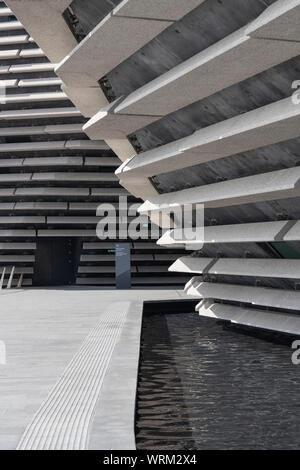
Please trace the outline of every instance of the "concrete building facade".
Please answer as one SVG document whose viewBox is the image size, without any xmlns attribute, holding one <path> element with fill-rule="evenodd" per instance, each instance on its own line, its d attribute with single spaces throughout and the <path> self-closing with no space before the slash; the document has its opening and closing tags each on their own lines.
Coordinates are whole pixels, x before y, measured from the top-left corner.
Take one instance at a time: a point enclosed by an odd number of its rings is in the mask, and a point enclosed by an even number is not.
<svg viewBox="0 0 300 470">
<path fill-rule="evenodd" d="M 141 214 L 151 212 L 151 219 L 157 223 L 162 212 L 189 204 L 203 204 L 205 209 L 205 234 L 193 242 L 175 237 L 176 225 L 159 239 L 159 245 L 167 249 L 190 250 L 172 264 L 173 255 L 167 254 L 171 274 L 195 276 L 186 284 L 186 292 L 199 297 L 198 310 L 200 314 L 238 323 L 295 333 L 300 303 L 300 244 L 299 165 L 300 109 L 297 91 L 300 81 L 300 0 L 187 0 L 97 0 L 40 0 L 7 0 L 7 4 L 49 58 L 56 63 L 56 99 L 51 106 L 65 107 L 78 113 L 84 134 L 75 137 L 83 149 L 87 142 L 94 157 L 93 145 L 110 159 L 117 155 L 123 163 L 116 172 L 121 184 L 131 195 L 144 201 L 140 209 Z M 110 165 L 107 176 L 118 187 Z M 74 124 L 77 119 L 69 116 L 61 124 Z M 67 132 L 64 136 L 64 148 L 70 146 Z M 68 97 L 76 108 L 65 102 Z M 98 173 L 94 166 L 90 174 Z"/>
<path fill-rule="evenodd" d="M 114 152 L 103 139 L 91 140 L 82 129 L 87 121 L 79 109 L 75 107 L 61 87 L 63 83 L 54 71 L 58 64 L 50 62 L 43 51 L 5 3 L 0 3 L 0 86 L 3 91 L 0 114 L 0 257 L 1 274 L 5 268 L 4 286 L 8 283 L 11 271 L 14 265 L 14 276 L 13 285 L 17 284 L 22 274 L 22 286 L 63 285 L 67 284 L 115 286 L 115 239 L 99 240 L 96 235 L 96 226 L 100 218 L 96 216 L 96 209 L 101 203 L 115 207 L 118 215 L 119 196 L 127 197 L 129 205 L 140 202 L 119 184 L 115 171 L 121 162 Z M 129 243 L 131 248 L 131 273 L 133 286 L 164 285 L 184 285 L 185 276 L 169 273 L 168 269 L 170 257 L 175 260 L 176 256 L 172 250 L 159 247 L 154 240 L 126 239 L 118 240 Z M 27 10 L 21 1 L 22 11 Z M 128 222 L 135 217 L 129 215 Z"/>
</svg>

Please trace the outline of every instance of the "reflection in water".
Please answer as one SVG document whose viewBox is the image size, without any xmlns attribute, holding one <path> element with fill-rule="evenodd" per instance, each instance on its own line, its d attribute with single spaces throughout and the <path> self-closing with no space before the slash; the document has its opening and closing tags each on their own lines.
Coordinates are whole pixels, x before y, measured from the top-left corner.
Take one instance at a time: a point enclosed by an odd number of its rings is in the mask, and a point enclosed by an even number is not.
<svg viewBox="0 0 300 470">
<path fill-rule="evenodd" d="M 213 320 L 200 317 L 196 314 L 158 314 L 144 315 L 137 406 L 137 419 L 136 428 L 138 449 L 184 450 L 203 449 L 299 449 L 300 411 L 299 389 L 300 385 L 300 366 L 296 366 L 291 363 L 292 350 L 288 347 L 234 332 L 225 330 Z"/>
</svg>

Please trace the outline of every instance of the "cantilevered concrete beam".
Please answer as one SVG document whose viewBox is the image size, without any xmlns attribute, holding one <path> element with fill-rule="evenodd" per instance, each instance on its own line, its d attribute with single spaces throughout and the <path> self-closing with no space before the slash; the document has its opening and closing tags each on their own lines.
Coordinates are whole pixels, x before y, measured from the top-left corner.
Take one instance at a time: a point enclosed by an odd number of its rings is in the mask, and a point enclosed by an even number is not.
<svg viewBox="0 0 300 470">
<path fill-rule="evenodd" d="M 294 335 L 300 335 L 300 316 L 292 314 L 288 312 L 275 312 L 251 308 L 239 307 L 231 305 L 227 305 L 213 302 L 214 301 L 206 301 L 197 306 L 197 310 L 201 316 L 228 321 L 229 321 L 235 324 L 239 324 L 258 328 L 282 332 Z"/>
<path fill-rule="evenodd" d="M 230 258 L 221 258 L 215 259 L 211 258 L 181 257 L 170 266 L 169 271 L 174 272 L 222 275 L 245 276 L 279 278 L 300 279 L 300 260 L 274 259 L 262 259 L 238 258 L 234 259 Z"/>
<path fill-rule="evenodd" d="M 108 15 L 94 29 L 62 62 L 58 67 L 56 71 L 67 86 L 84 87 L 97 86 L 100 78 L 126 59 L 165 29 L 204 1 L 205 0 L 190 0 L 186 3 L 179 0 L 130 0 L 124 0 Z"/>
<path fill-rule="evenodd" d="M 189 136 L 141 154 L 124 163 L 116 172 L 122 182 L 127 180 L 133 183 L 140 178 L 150 177 L 217 159 L 295 138 L 300 135 L 300 107 L 295 105 L 290 97 L 282 100 L 199 130 Z"/>
<path fill-rule="evenodd" d="M 149 213 L 147 212 L 170 210 L 183 205 L 201 203 L 207 208 L 212 208 L 230 206 L 264 201 L 281 199 L 300 196 L 300 168 L 296 167 L 237 179 L 202 186 L 170 193 L 165 193 L 154 197 L 144 203 L 139 209 L 139 213 Z"/>
<path fill-rule="evenodd" d="M 102 107 L 106 105 L 107 101 L 98 83 L 99 79 L 142 47 L 169 26 L 202 3 L 205 0 L 190 0 L 186 2 L 179 0 L 123 0 L 110 14 L 99 23 L 94 29 L 61 63 L 55 71 L 62 79 L 65 85 L 64 89 L 70 98 L 85 116 L 93 116 Z"/>
<path fill-rule="evenodd" d="M 195 277 L 188 282 L 185 288 L 185 292 L 189 295 L 198 296 L 204 299 L 224 300 L 249 303 L 253 305 L 266 306 L 270 307 L 295 310 L 299 310 L 300 300 L 300 292 L 296 291 L 280 289 L 249 286 L 208 282 L 203 282 L 201 277 Z"/>
<path fill-rule="evenodd" d="M 177 230 L 172 230 L 167 232 L 159 239 L 158 244 L 165 246 L 179 245 L 181 246 L 190 245 L 191 247 L 203 244 L 228 243 L 270 242 L 279 241 L 296 241 L 300 240 L 300 221 L 292 220 L 288 221 L 262 222 L 253 223 L 228 225 L 208 226 L 204 227 L 204 231 L 203 235 L 197 237 L 193 240 L 188 240 Z"/>
<path fill-rule="evenodd" d="M 149 124 L 166 115 L 259 73 L 264 71 L 295 56 L 300 54 L 300 32 L 293 34 L 293 39 L 282 38 L 280 33 L 277 38 L 277 27 L 282 27 L 292 15 L 294 25 L 300 23 L 300 3 L 296 1 L 297 6 L 289 3 L 276 2 L 269 13 L 263 13 L 260 19 L 256 20 L 189 59 L 147 84 L 133 92 L 123 100 L 118 100 L 108 107 L 101 110 L 86 124 L 84 129 L 90 138 L 104 138 L 123 137 Z M 261 28 L 271 28 L 273 24 L 274 36 L 266 40 L 258 37 L 257 30 L 261 33 Z"/>
</svg>

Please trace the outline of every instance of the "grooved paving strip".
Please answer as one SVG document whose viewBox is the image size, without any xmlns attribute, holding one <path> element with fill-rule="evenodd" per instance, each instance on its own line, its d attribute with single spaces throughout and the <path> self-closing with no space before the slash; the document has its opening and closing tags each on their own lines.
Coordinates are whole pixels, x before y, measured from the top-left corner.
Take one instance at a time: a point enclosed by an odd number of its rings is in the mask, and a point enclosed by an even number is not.
<svg viewBox="0 0 300 470">
<path fill-rule="evenodd" d="M 119 302 L 110 304 L 106 311 L 100 318 L 97 324 L 83 342 L 81 347 L 72 360 L 50 393 L 46 400 L 41 406 L 26 430 L 18 446 L 18 450 L 82 450 L 87 449 L 88 443 L 89 427 L 112 354 L 121 332 L 130 306 L 130 302 Z"/>
</svg>

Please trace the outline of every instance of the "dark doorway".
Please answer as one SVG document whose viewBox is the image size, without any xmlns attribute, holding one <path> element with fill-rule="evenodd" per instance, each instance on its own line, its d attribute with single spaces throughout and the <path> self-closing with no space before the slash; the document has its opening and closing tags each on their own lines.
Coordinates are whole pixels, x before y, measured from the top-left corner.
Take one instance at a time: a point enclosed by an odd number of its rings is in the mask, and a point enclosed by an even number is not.
<svg viewBox="0 0 300 470">
<path fill-rule="evenodd" d="M 77 239 L 66 238 L 52 239 L 46 238 L 37 240 L 37 245 L 34 272 L 33 285 L 38 286 L 57 286 L 70 285 L 75 283 L 80 251 L 80 245 L 81 241 Z"/>
</svg>

